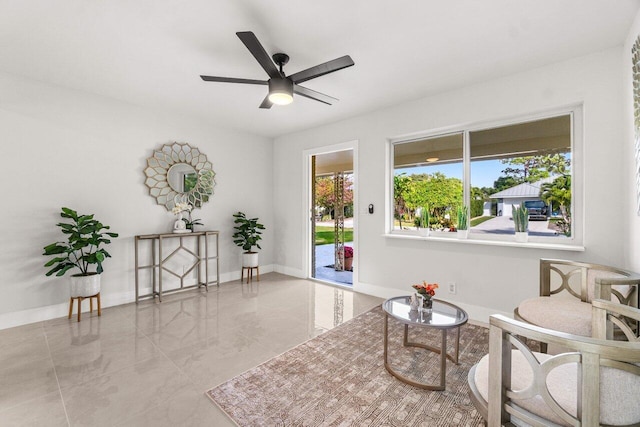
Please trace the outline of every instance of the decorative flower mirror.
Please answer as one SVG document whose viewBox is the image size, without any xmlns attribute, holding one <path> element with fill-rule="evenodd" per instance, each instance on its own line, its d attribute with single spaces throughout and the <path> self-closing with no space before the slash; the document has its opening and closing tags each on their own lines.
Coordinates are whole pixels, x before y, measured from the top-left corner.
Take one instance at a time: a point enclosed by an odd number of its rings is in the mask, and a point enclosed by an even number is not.
<svg viewBox="0 0 640 427">
<path fill-rule="evenodd" d="M 151 156 L 147 160 L 147 166 L 144 171 L 146 178 L 145 183 L 149 188 L 150 195 L 155 198 L 158 204 L 165 206 L 168 211 L 172 210 L 177 203 L 187 203 L 195 207 L 201 207 L 213 194 L 213 189 L 215 185 L 215 173 L 212 169 L 212 164 L 208 161 L 206 156 L 196 148 L 192 148 L 188 143 L 176 143 L 165 144 Z"/>
</svg>

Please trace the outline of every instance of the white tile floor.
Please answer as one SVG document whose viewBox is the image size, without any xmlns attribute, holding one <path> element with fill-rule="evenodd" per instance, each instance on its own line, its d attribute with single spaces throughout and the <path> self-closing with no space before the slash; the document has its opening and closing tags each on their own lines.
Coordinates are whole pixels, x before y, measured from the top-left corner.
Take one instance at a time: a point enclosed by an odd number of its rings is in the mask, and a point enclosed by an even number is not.
<svg viewBox="0 0 640 427">
<path fill-rule="evenodd" d="M 164 297 L 162 303 L 149 301 L 104 309 L 102 316 L 83 314 L 81 323 L 64 318 L 0 331 L 0 426 L 78 426 L 82 425 L 171 426 L 203 425 L 224 426 L 234 424 L 204 396 L 203 392 L 379 304 L 381 299 L 309 281 L 272 273 L 249 285 L 233 282 L 210 288 L 208 293 L 193 290 Z"/>
</svg>

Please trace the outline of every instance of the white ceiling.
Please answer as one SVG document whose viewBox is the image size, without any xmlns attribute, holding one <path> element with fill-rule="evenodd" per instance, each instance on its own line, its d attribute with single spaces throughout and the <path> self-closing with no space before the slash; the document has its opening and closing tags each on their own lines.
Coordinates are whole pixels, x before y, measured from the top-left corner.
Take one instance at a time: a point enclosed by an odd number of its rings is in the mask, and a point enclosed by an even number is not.
<svg viewBox="0 0 640 427">
<path fill-rule="evenodd" d="M 271 137 L 325 124 L 428 95 L 621 45 L 640 5 L 639 0 L 411 0 L 396 2 L 385 0 L 267 0 L 0 0 L 0 71 L 107 96 L 143 106 L 196 115 L 219 125 Z M 202 82 L 199 74 L 266 80 L 266 74 L 234 33 L 253 30 L 269 54 L 284 52 L 292 57 L 284 72 L 290 74 L 349 53 L 356 66 L 306 82 L 304 86 L 341 99 L 331 107 L 297 95 L 292 105 L 265 110 L 258 108 L 268 89 L 264 86 Z"/>
</svg>

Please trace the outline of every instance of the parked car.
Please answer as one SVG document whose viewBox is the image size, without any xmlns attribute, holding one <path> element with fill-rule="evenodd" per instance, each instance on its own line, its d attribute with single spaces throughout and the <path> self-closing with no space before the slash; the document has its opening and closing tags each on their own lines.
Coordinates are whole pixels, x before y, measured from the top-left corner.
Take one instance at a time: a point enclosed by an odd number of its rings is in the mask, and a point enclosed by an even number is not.
<svg viewBox="0 0 640 427">
<path fill-rule="evenodd" d="M 547 205 L 544 201 L 540 200 L 532 200 L 530 201 L 525 201 L 524 204 L 527 209 L 529 214 L 528 217 L 529 220 L 547 220 L 549 214 L 549 210 Z"/>
</svg>

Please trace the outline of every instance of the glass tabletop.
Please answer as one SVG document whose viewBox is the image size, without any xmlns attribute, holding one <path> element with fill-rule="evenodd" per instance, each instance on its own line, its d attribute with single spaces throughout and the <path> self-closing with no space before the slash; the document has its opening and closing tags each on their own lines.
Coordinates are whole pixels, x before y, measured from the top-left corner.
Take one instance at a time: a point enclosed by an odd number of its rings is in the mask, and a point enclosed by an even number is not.
<svg viewBox="0 0 640 427">
<path fill-rule="evenodd" d="M 436 328 L 451 328 L 459 326 L 467 322 L 468 316 L 466 312 L 460 308 L 450 303 L 433 298 L 433 304 L 431 312 L 410 309 L 410 296 L 402 296 L 386 300 L 382 305 L 383 309 L 387 314 L 404 323 L 412 325 L 425 326 Z"/>
</svg>

